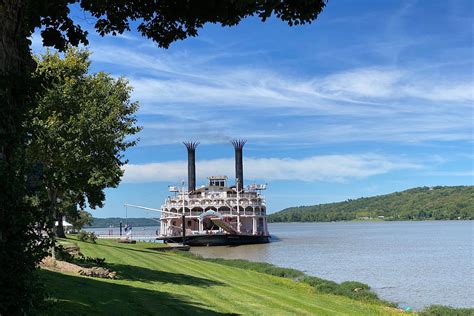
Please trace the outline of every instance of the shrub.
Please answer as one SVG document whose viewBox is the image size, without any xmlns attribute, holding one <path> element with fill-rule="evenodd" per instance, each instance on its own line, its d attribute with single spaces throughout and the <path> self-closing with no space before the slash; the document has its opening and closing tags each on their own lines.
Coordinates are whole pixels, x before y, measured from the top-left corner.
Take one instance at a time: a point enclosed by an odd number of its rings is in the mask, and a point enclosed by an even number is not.
<svg viewBox="0 0 474 316">
<path fill-rule="evenodd" d="M 88 242 L 96 243 L 97 236 L 92 232 L 80 231 L 78 235 L 78 239 L 81 241 Z"/>
<path fill-rule="evenodd" d="M 328 280 L 326 280 L 316 277 L 309 276 L 305 276 L 300 280 L 301 282 L 309 284 L 319 292 L 330 294 L 341 295 L 341 290 L 336 282 Z"/>
<path fill-rule="evenodd" d="M 435 305 L 433 305 L 428 307 L 419 313 L 419 315 L 426 316 L 470 316 L 474 315 L 474 308 L 455 308 L 447 306 Z"/>
<path fill-rule="evenodd" d="M 342 283 L 338 286 L 340 287 L 343 294 L 343 295 L 357 299 L 369 301 L 379 301 L 378 297 L 374 292 L 370 291 L 370 287 L 366 284 L 360 282 L 352 281 L 347 281 Z"/>
<path fill-rule="evenodd" d="M 82 255 L 74 258 L 72 262 L 78 265 L 86 267 L 95 266 L 104 266 L 106 258 L 86 257 Z"/>
<path fill-rule="evenodd" d="M 72 262 L 74 256 L 72 255 L 66 251 L 65 250 L 63 245 L 59 244 L 58 243 L 55 247 L 55 259 L 63 261 Z"/>
<path fill-rule="evenodd" d="M 352 281 L 347 281 L 340 284 L 333 281 L 323 279 L 316 277 L 309 276 L 305 276 L 299 281 L 306 283 L 310 285 L 317 291 L 322 293 L 338 295 L 343 296 L 362 301 L 372 302 L 376 303 L 380 303 L 389 306 L 395 306 L 394 304 L 380 299 L 374 292 L 370 291 L 370 287 L 366 284 L 360 282 Z"/>
<path fill-rule="evenodd" d="M 81 266 L 86 267 L 97 266 L 104 266 L 106 258 L 98 258 L 85 256 L 81 253 L 74 255 L 68 252 L 64 248 L 64 246 L 59 244 L 59 245 L 55 246 L 55 255 L 57 260 L 65 261 L 71 263 Z M 89 238 L 88 236 L 84 238 Z"/>
</svg>

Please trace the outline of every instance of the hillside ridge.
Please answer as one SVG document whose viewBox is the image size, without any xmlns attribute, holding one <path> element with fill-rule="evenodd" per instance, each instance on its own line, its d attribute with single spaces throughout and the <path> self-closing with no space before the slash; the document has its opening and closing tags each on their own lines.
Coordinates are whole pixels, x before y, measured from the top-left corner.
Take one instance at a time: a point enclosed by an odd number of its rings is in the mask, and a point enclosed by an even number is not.
<svg viewBox="0 0 474 316">
<path fill-rule="evenodd" d="M 383 195 L 345 200 L 347 201 L 306 206 L 291 207 L 269 215 L 268 218 L 269 222 L 302 222 L 356 220 L 450 220 L 461 219 L 465 220 L 474 219 L 474 186 L 437 186 L 435 187 L 419 187 Z"/>
</svg>

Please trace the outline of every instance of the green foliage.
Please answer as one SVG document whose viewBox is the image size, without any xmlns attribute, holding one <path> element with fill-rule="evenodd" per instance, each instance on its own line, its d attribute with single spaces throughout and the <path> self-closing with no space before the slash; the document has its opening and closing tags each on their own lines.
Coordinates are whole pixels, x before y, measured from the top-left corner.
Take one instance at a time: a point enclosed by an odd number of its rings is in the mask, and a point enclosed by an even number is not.
<svg viewBox="0 0 474 316">
<path fill-rule="evenodd" d="M 29 74 L 13 73 L 0 71 L 0 315 L 33 314 L 42 303 L 43 295 L 43 286 L 32 273 L 36 268 L 36 264 L 47 254 L 47 249 L 51 244 L 49 239 L 46 220 L 50 215 L 46 204 L 42 203 L 41 193 L 35 191 L 37 186 L 33 184 L 29 175 L 33 167 L 26 163 L 24 143 L 28 140 L 28 135 L 22 123 L 25 119 L 25 110 L 29 109 L 34 105 L 38 84 Z M 3 65 L 11 66 L 8 58 L 1 61 Z M 5 24 L 2 19 L 2 27 L 5 32 Z M 37 233 L 43 228 L 44 235 Z M 8 39 L 2 37 L 5 43 L 9 43 Z M 0 15 L 4 14 L 1 4 Z"/>
<path fill-rule="evenodd" d="M 117 186 L 123 174 L 122 166 L 126 163 L 122 153 L 137 142 L 128 138 L 136 133 L 141 129 L 135 126 L 136 121 L 134 114 L 138 107 L 137 103 L 130 102 L 131 89 L 124 78 L 115 79 L 106 73 L 88 74 L 89 66 L 89 53 L 85 50 L 70 48 L 61 59 L 60 54 L 48 52 L 37 58 L 38 66 L 36 72 L 37 78 L 42 81 L 44 90 L 38 100 L 37 106 L 30 111 L 28 128 L 32 135 L 27 145 L 27 159 L 33 164 L 38 164 L 42 166 L 43 189 L 57 220 L 62 222 L 62 216 L 66 214 L 75 221 L 77 228 L 89 220 L 84 213 L 78 213 L 77 205 L 83 208 L 88 204 L 91 208 L 102 207 L 105 198 L 104 189 Z"/>
<path fill-rule="evenodd" d="M 63 59 L 56 53 L 47 52 L 38 59 L 37 76 L 43 80 L 45 90 L 37 105 L 30 113 L 31 119 L 30 127 L 33 136 L 28 146 L 28 159 L 42 164 L 44 183 L 53 202 L 58 199 L 85 207 L 87 201 L 90 207 L 102 207 L 105 196 L 102 189 L 117 186 L 123 173 L 122 167 L 126 162 L 123 156 L 123 151 L 136 144 L 136 140 L 130 140 L 128 137 L 137 133 L 141 128 L 135 126 L 136 120 L 134 114 L 138 108 L 138 104 L 130 102 L 131 89 L 124 78 L 114 79 L 107 73 L 88 74 L 90 62 L 88 51 L 71 48 L 65 54 Z"/>
<path fill-rule="evenodd" d="M 55 246 L 55 255 L 57 260 L 65 261 L 84 267 L 101 266 L 105 266 L 105 258 L 94 257 L 84 256 L 81 252 L 77 255 L 71 254 L 64 249 L 63 245 L 60 244 Z M 85 235 L 77 239 L 86 242 L 90 241 L 90 236 Z M 96 243 L 96 239 L 93 235 L 93 243 Z"/>
<path fill-rule="evenodd" d="M 79 255 L 81 256 L 75 256 L 73 263 L 84 267 L 99 266 L 104 266 L 105 264 L 105 258 L 93 257 L 87 257 Z"/>
<path fill-rule="evenodd" d="M 347 281 L 340 284 L 332 281 L 326 280 L 319 278 L 310 276 L 306 276 L 299 281 L 309 284 L 314 287 L 316 291 L 323 293 L 345 296 L 354 299 L 364 301 L 377 303 L 381 303 L 387 305 L 393 306 L 393 304 L 389 303 L 378 298 L 378 297 L 374 292 L 370 291 L 370 287 L 366 284 L 360 282 L 352 281 Z"/>
<path fill-rule="evenodd" d="M 87 242 L 96 243 L 97 237 L 93 232 L 80 231 L 78 234 L 78 239 L 81 241 Z"/>
<path fill-rule="evenodd" d="M 432 305 L 425 309 L 418 314 L 421 316 L 470 316 L 474 315 L 474 308 L 455 308 L 446 306 L 436 305 Z"/>
<path fill-rule="evenodd" d="M 90 226 L 93 221 L 93 219 L 92 215 L 88 212 L 83 210 L 79 210 L 78 213 L 75 209 L 74 212 L 67 214 L 69 215 L 67 218 L 72 225 L 73 225 L 73 229 L 77 231 L 81 229 L 86 225 Z"/>
<path fill-rule="evenodd" d="M 219 24 L 223 26 L 235 26 L 243 19 L 250 16 L 258 16 L 263 22 L 273 15 L 292 26 L 310 23 L 316 19 L 326 5 L 326 0 L 288 1 L 265 1 L 261 0 L 247 1 L 214 1 L 210 2 L 165 0 L 141 3 L 133 0 L 113 1 L 75 0 L 71 1 L 55 0 L 43 4 L 36 1 L 30 1 L 27 17 L 31 29 L 44 27 L 41 33 L 44 46 L 52 46 L 58 49 L 65 49 L 69 43 L 76 46 L 80 43 L 88 44 L 87 33 L 68 16 L 70 11 L 68 5 L 74 2 L 79 3 L 82 9 L 88 12 L 97 19 L 94 26 L 97 32 L 103 36 L 109 34 L 115 35 L 131 29 L 130 21 L 136 21 L 132 24 L 142 35 L 155 41 L 161 47 L 167 47 L 173 42 L 198 35 L 198 30 L 208 23 Z"/>
<path fill-rule="evenodd" d="M 474 186 L 440 187 L 422 187 L 380 196 L 350 200 L 343 202 L 308 206 L 292 207 L 273 214 L 268 217 L 269 222 L 308 222 L 319 221 L 323 222 L 332 221 L 364 219 L 391 220 L 435 220 L 474 219 Z"/>
</svg>

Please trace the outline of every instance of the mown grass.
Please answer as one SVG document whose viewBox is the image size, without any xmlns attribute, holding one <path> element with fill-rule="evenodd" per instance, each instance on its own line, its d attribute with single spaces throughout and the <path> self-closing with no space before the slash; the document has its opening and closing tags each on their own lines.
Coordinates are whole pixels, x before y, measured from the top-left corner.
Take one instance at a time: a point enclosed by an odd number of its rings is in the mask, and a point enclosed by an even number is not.
<svg viewBox="0 0 474 316">
<path fill-rule="evenodd" d="M 91 278 L 45 271 L 38 271 L 51 295 L 51 307 L 43 312 L 44 315 L 189 315 L 226 315 L 233 314 L 256 315 L 393 315 L 402 313 L 396 309 L 372 302 L 359 301 L 338 295 L 327 294 L 319 292 L 311 285 L 288 278 L 292 274 L 300 272 L 283 272 L 284 278 L 246 269 L 244 262 L 234 262 L 234 266 L 199 259 L 171 252 L 158 252 L 147 248 L 157 246 L 143 243 L 132 245 L 100 240 L 95 244 L 75 240 L 85 256 L 106 258 L 107 267 L 118 272 L 119 279 L 111 280 Z"/>
<path fill-rule="evenodd" d="M 183 252 L 178 254 L 189 257 L 209 262 L 213 262 L 246 270 L 250 270 L 272 275 L 286 278 L 297 279 L 306 275 L 303 272 L 295 269 L 279 267 L 269 263 L 259 262 L 254 262 L 246 260 L 238 259 L 231 259 L 209 258 L 205 258 L 201 256 L 188 252 Z"/>
<path fill-rule="evenodd" d="M 339 284 L 333 281 L 323 279 L 316 277 L 306 275 L 301 271 L 295 269 L 279 267 L 268 263 L 247 261 L 248 260 L 236 259 L 204 258 L 200 256 L 190 253 L 181 254 L 183 255 L 209 262 L 213 262 L 242 269 L 255 271 L 276 276 L 293 279 L 294 280 L 311 285 L 317 292 L 321 293 L 338 295 L 347 297 L 353 299 L 362 301 L 375 303 L 392 307 L 396 307 L 394 304 L 380 299 L 375 293 L 371 291 L 369 285 L 355 281 L 347 281 Z"/>
</svg>

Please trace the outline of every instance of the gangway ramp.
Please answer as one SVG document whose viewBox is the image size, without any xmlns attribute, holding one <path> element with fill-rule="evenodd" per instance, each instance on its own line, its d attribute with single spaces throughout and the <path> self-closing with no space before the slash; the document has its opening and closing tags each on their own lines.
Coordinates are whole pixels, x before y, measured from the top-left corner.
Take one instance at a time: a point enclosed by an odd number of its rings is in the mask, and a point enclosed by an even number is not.
<svg viewBox="0 0 474 316">
<path fill-rule="evenodd" d="M 232 234 L 237 234 L 237 232 L 230 224 L 226 222 L 222 219 L 218 217 L 214 217 L 210 219 L 212 220 L 211 221 L 219 227 L 223 229 L 225 231 Z"/>
</svg>

